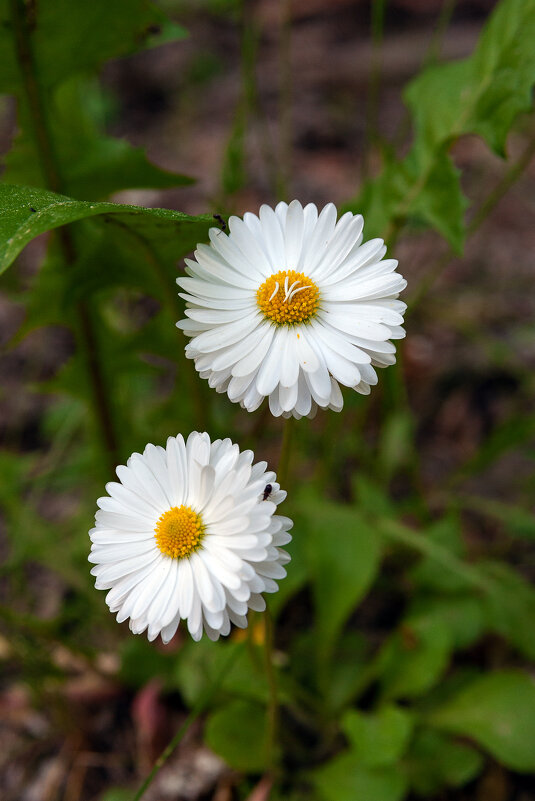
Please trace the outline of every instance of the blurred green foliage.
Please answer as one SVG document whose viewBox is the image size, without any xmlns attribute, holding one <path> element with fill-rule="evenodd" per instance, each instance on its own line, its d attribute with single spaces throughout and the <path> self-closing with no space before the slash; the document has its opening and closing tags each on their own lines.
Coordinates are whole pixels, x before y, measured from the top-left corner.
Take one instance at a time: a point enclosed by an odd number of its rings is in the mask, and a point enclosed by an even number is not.
<svg viewBox="0 0 535 801">
<path fill-rule="evenodd" d="M 535 7 L 531 0 L 502 0 L 487 23 L 472 55 L 465 60 L 429 67 L 412 81 L 405 90 L 405 100 L 411 112 L 414 134 L 412 146 L 406 157 L 400 161 L 387 154 L 383 171 L 365 185 L 357 200 L 347 206 L 352 210 L 366 210 L 367 232 L 375 236 L 385 236 L 411 218 L 420 220 L 443 235 L 457 252 L 461 252 L 466 234 L 464 216 L 468 203 L 461 190 L 460 173 L 455 167 L 448 152 L 453 142 L 460 136 L 467 134 L 479 134 L 498 155 L 504 155 L 506 137 L 517 114 L 531 110 L 531 92 L 535 67 L 535 55 L 532 43 L 535 36 Z"/>
<path fill-rule="evenodd" d="M 55 672 L 48 644 L 59 641 L 95 660 L 103 641 L 112 645 L 122 635 L 90 583 L 86 561 L 93 506 L 114 466 L 147 443 L 197 426 L 265 448 L 279 434 L 272 420 L 251 431 L 231 404 L 206 391 L 183 356 L 183 343 L 173 324 L 182 314 L 174 282 L 177 261 L 205 238 L 213 218 L 109 202 L 107 196 L 125 188 L 182 186 L 190 180 L 153 166 L 142 151 L 105 133 L 98 70 L 105 61 L 183 37 L 186 32 L 150 2 L 95 0 L 83 7 L 61 0 L 0 2 L 0 91 L 16 96 L 19 132 L 6 159 L 1 189 L 0 271 L 7 269 L 30 240 L 52 229 L 43 263 L 29 286 L 6 273 L 4 286 L 27 312 L 15 343 L 42 326 L 59 325 L 71 332 L 73 346 L 61 369 L 36 390 L 54 397 L 43 409 L 42 435 L 47 448 L 21 455 L 16 443 L 0 451 L 0 503 L 9 538 L 9 553 L 0 571 L 16 603 L 1 610 L 20 672 L 39 694 L 44 675 Z M 401 372 L 392 368 L 384 389 L 377 436 L 371 446 L 362 434 L 368 399 L 348 398 L 344 414 L 316 429 L 300 422 L 293 459 L 307 480 L 292 479 L 285 512 L 295 520 L 289 575 L 269 604 L 278 627 L 276 672 L 281 706 L 280 772 L 274 798 L 334 801 L 400 801 L 411 792 L 426 799 L 475 779 L 491 757 L 513 771 L 535 771 L 535 685 L 521 665 L 534 658 L 535 591 L 515 567 L 470 551 L 463 533 L 463 512 L 478 512 L 501 527 L 504 537 L 535 538 L 535 518 L 524 508 L 455 491 L 448 495 L 438 518 L 427 506 L 417 479 L 416 426 L 403 389 Z M 489 21 L 472 56 L 461 61 L 429 67 L 411 82 L 404 93 L 414 128 L 412 148 L 403 160 L 386 153 L 383 169 L 347 207 L 365 214 L 367 235 L 392 235 L 415 220 L 437 230 L 459 252 L 465 240 L 467 203 L 448 149 L 459 136 L 477 133 L 499 156 L 504 154 L 507 135 L 518 114 L 530 110 L 535 71 L 535 3 L 531 0 L 501 0 Z M 250 630 L 259 632 L 259 642 L 185 643 L 178 653 L 158 650 L 140 637 L 122 640 L 120 677 L 126 687 L 139 688 L 156 676 L 189 707 L 199 702 L 233 651 L 233 661 L 210 705 L 205 728 L 205 741 L 235 769 L 251 776 L 263 772 L 267 758 L 265 705 L 269 692 L 262 660 L 263 618 L 254 615 Z M 246 182 L 245 137 L 255 89 L 249 81 L 255 41 L 245 35 L 244 88 L 230 132 L 223 169 L 223 195 L 230 196 Z M 493 465 L 508 448 L 528 443 L 535 430 L 534 414 L 510 420 L 490 434 L 475 457 L 465 463 L 452 485 Z M 51 620 L 34 613 L 40 602 L 27 575 L 28 563 L 59 573 L 71 596 Z M 496 637 L 504 654 L 497 669 L 485 675 L 478 664 L 458 657 Z M 69 514 L 47 516 L 45 499 L 70 497 Z M 207 2 L 215 13 L 239 13 L 239 3 Z M 390 491 L 400 476 L 407 487 L 402 494 Z M 109 790 L 107 801 L 126 797 L 121 790 Z M 385 604 L 390 612 L 386 623 L 377 622 Z"/>
</svg>

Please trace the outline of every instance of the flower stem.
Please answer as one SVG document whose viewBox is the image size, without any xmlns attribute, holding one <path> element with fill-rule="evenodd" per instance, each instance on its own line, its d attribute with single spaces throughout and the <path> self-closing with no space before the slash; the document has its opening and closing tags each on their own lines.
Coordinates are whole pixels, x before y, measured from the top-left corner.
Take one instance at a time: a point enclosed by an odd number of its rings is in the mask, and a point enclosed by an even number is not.
<svg viewBox="0 0 535 801">
<path fill-rule="evenodd" d="M 46 186 L 56 192 L 63 192 L 64 185 L 46 111 L 46 107 L 38 78 L 39 74 L 32 49 L 31 29 L 29 20 L 30 6 L 22 0 L 10 0 L 10 12 L 13 29 L 15 49 L 31 124 L 31 132 L 34 140 L 36 152 Z M 109 467 L 113 472 L 118 462 L 118 442 L 114 426 L 112 413 L 109 401 L 110 394 L 107 390 L 98 352 L 96 335 L 89 307 L 82 300 L 77 306 L 79 324 L 78 329 L 83 349 L 86 354 L 86 366 L 89 378 L 94 412 L 100 432 Z M 74 243 L 67 228 L 59 231 L 59 241 L 65 265 L 73 264 L 76 258 Z"/>
<path fill-rule="evenodd" d="M 274 650 L 275 624 L 268 608 L 265 613 L 264 662 L 269 696 L 268 700 L 267 713 L 266 739 L 267 743 L 267 768 L 275 775 L 277 768 L 277 743 L 279 715 L 278 686 L 273 656 Z M 294 417 L 290 417 L 285 420 L 283 429 L 281 449 L 277 469 L 277 480 L 279 484 L 284 485 L 288 477 L 289 460 L 292 438 Z"/>
<path fill-rule="evenodd" d="M 290 416 L 290 418 L 285 419 L 283 431 L 281 448 L 277 470 L 277 481 L 283 488 L 288 479 L 289 471 L 289 466 L 291 446 L 293 438 L 294 418 Z"/>
<path fill-rule="evenodd" d="M 156 761 L 152 769 L 134 796 L 132 801 L 140 801 L 146 791 L 163 765 L 171 755 L 195 720 L 206 710 L 215 694 L 219 688 L 223 679 L 227 675 L 233 664 L 238 653 L 237 648 L 229 648 L 230 652 L 228 658 L 224 662 L 222 668 L 215 678 L 211 685 L 203 692 L 191 710 L 189 714 L 172 739 Z"/>
<path fill-rule="evenodd" d="M 53 191 L 60 192 L 62 184 L 44 101 L 37 76 L 38 75 L 31 45 L 31 32 L 28 18 L 29 10 L 24 0 L 10 0 L 10 12 L 12 24 L 16 56 L 21 75 L 23 88 L 27 101 L 33 136 L 42 174 L 48 187 Z"/>
<path fill-rule="evenodd" d="M 267 753 L 267 768 L 272 774 L 276 774 L 277 764 L 277 741 L 279 717 L 279 708 L 277 679 L 273 661 L 274 647 L 274 622 L 268 609 L 266 609 L 265 616 L 264 661 L 269 694 L 267 710 L 266 731 Z"/>
</svg>

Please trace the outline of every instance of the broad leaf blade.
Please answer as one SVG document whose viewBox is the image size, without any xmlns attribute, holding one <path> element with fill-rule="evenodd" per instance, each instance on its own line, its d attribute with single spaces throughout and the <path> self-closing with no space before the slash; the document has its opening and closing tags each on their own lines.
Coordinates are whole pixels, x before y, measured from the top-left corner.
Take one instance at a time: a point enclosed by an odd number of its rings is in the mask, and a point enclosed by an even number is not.
<svg viewBox="0 0 535 801">
<path fill-rule="evenodd" d="M 410 715 L 403 709 L 393 706 L 384 706 L 374 714 L 366 713 L 355 710 L 348 711 L 343 719 L 342 726 L 351 744 L 352 749 L 366 767 L 373 768 L 393 764 L 403 755 L 412 731 L 413 722 Z"/>
<path fill-rule="evenodd" d="M 208 746 L 225 760 L 229 766 L 237 770 L 252 772 L 260 772 L 266 769 L 268 760 L 268 746 L 266 712 L 263 706 L 249 701 L 235 700 L 218 710 L 209 717 L 205 730 L 205 739 Z"/>
<path fill-rule="evenodd" d="M 41 85 L 50 88 L 64 81 L 66 76 L 94 71 L 110 58 L 127 55 L 138 50 L 144 45 L 151 47 L 174 40 L 184 38 L 187 32 L 180 26 L 169 22 L 168 18 L 156 5 L 148 0 L 93 0 L 89 3 L 73 3 L 69 0 L 41 0 L 26 9 L 28 25 L 31 33 L 31 43 Z M 11 38 L 12 21 L 8 1 L 0 2 L 0 91 L 8 93 L 12 92 L 20 80 Z"/>
<path fill-rule="evenodd" d="M 473 779 L 483 767 L 484 759 L 482 755 L 472 747 L 464 743 L 459 742 L 448 736 L 436 731 L 424 729 L 417 733 L 409 753 L 405 760 L 411 785 L 419 795 L 425 798 L 435 797 L 437 793 L 444 785 L 458 787 Z"/>
<path fill-rule="evenodd" d="M 321 659 L 325 663 L 328 659 L 337 636 L 350 613 L 367 592 L 379 568 L 381 552 L 380 536 L 359 514 L 355 508 L 327 502 L 319 502 L 316 497 L 306 496 L 299 501 L 299 516 L 302 520 L 304 535 L 307 541 L 308 557 L 312 577 L 316 611 L 318 647 Z"/>
<path fill-rule="evenodd" d="M 55 153 L 64 193 L 80 200 L 94 200 L 103 199 L 116 192 L 129 188 L 172 188 L 191 183 L 192 179 L 182 175 L 169 172 L 150 162 L 142 148 L 135 147 L 125 140 L 106 136 L 103 130 L 106 101 L 101 89 L 95 81 L 77 76 L 66 80 L 55 90 L 54 101 L 49 110 L 48 125 L 51 137 L 55 145 Z M 46 180 L 32 134 L 33 125 L 23 98 L 18 105 L 18 118 L 19 132 L 4 160 L 5 166 L 3 179 L 6 183 L 46 187 Z"/>
<path fill-rule="evenodd" d="M 326 801 L 385 801 L 401 801 L 405 796 L 407 788 L 407 779 L 401 771 L 393 767 L 385 767 L 375 770 L 368 769 L 361 764 L 357 756 L 352 752 L 346 752 L 330 761 L 326 766 L 316 771 L 313 776 L 314 783 L 322 798 Z"/>
<path fill-rule="evenodd" d="M 436 625 L 432 619 L 423 616 L 404 621 L 397 631 L 388 639 L 381 651 L 379 665 L 383 690 L 383 697 L 390 699 L 417 696 L 429 690 L 443 674 L 447 667 L 453 647 L 451 634 L 446 628 Z"/>
<path fill-rule="evenodd" d="M 479 133 L 494 151 L 503 156 L 506 136 L 517 114 L 531 109 L 531 89 L 535 81 L 535 0 L 501 0 L 480 37 L 477 48 L 470 57 L 462 61 L 430 68 L 412 81 L 405 93 L 405 99 L 413 114 L 418 132 L 416 146 L 431 152 L 446 144 L 449 140 L 462 134 Z"/>
<path fill-rule="evenodd" d="M 467 203 L 461 192 L 458 174 L 448 154 L 452 141 L 464 134 L 480 134 L 498 155 L 504 155 L 506 137 L 516 117 L 531 108 L 531 92 L 535 79 L 535 0 L 501 0 L 482 33 L 474 54 L 464 60 L 430 67 L 415 78 L 405 90 L 404 97 L 412 115 L 415 133 L 413 147 L 401 162 L 388 157 L 381 175 L 365 185 L 359 197 L 348 205 L 348 209 L 365 213 L 368 236 L 387 236 L 393 226 L 402 224 L 408 219 L 422 220 L 442 234 L 457 252 L 461 252 L 465 234 L 464 213 Z"/>
<path fill-rule="evenodd" d="M 501 671 L 476 679 L 430 717 L 429 723 L 441 729 L 472 738 L 484 747 L 509 768 L 519 771 L 535 771 L 535 681 L 526 674 L 515 671 Z"/>
<path fill-rule="evenodd" d="M 46 231 L 89 217 L 102 217 L 105 222 L 111 221 L 129 230 L 143 242 L 150 242 L 161 257 L 174 261 L 194 248 L 195 244 L 206 239 L 214 219 L 206 215 L 196 217 L 166 209 L 156 209 L 105 202 L 94 203 L 76 200 L 44 190 L 5 184 L 0 184 L 0 202 L 3 212 L 0 222 L 0 273 L 7 269 L 28 242 Z"/>
</svg>

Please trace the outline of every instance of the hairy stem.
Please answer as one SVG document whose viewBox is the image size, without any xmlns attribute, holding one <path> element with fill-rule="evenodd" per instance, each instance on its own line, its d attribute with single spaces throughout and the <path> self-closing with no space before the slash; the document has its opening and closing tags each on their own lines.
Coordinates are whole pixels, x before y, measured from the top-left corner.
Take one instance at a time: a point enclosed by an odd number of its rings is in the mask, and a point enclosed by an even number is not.
<svg viewBox="0 0 535 801">
<path fill-rule="evenodd" d="M 46 111 L 46 107 L 38 80 L 38 74 L 31 45 L 31 30 L 28 20 L 26 3 L 22 0 L 10 0 L 10 9 L 16 52 L 29 113 L 36 150 L 45 182 L 48 188 L 56 192 L 63 192 L 63 182 Z M 82 300 L 77 306 L 80 336 L 86 355 L 86 365 L 91 385 L 93 407 L 109 466 L 113 471 L 118 461 L 118 447 L 109 398 L 99 356 L 96 336 L 89 308 Z M 62 229 L 59 235 L 59 240 L 65 263 L 73 264 L 76 259 L 74 243 L 68 229 Z"/>
<path fill-rule="evenodd" d="M 47 185 L 53 191 L 60 192 L 62 184 L 52 138 L 49 128 L 45 105 L 37 78 L 37 72 L 31 45 L 31 33 L 27 17 L 27 9 L 24 0 L 10 0 L 10 8 L 16 53 L 22 79 L 32 125 L 32 130 L 42 172 Z"/>
<path fill-rule="evenodd" d="M 264 658 L 265 669 L 269 695 L 267 710 L 267 725 L 266 729 L 267 749 L 267 768 L 275 775 L 277 766 L 277 743 L 279 716 L 279 708 L 277 679 L 273 661 L 274 647 L 274 622 L 268 609 L 265 610 L 264 617 L 265 625 Z"/>
<path fill-rule="evenodd" d="M 290 455 L 293 436 L 294 424 L 295 420 L 292 416 L 284 420 L 284 424 L 282 436 L 282 441 L 277 470 L 277 479 L 282 488 L 288 482 Z"/>
<path fill-rule="evenodd" d="M 236 648 L 229 648 L 230 653 L 222 668 L 215 678 L 211 685 L 203 692 L 193 707 L 191 711 L 170 742 L 158 758 L 149 774 L 140 787 L 133 798 L 133 801 L 139 801 L 142 797 L 150 785 L 161 768 L 174 751 L 190 727 L 197 719 L 208 707 L 213 697 L 219 688 L 223 680 L 230 670 L 238 652 Z"/>
<path fill-rule="evenodd" d="M 279 714 L 278 686 L 274 662 L 275 624 L 268 608 L 264 614 L 265 627 L 264 648 L 264 661 L 266 678 L 268 687 L 267 724 L 266 736 L 267 740 L 267 767 L 274 776 L 277 771 L 277 745 Z M 288 476 L 288 470 L 294 417 L 290 417 L 284 421 L 281 449 L 277 469 L 277 480 L 282 486 L 286 483 Z"/>
</svg>

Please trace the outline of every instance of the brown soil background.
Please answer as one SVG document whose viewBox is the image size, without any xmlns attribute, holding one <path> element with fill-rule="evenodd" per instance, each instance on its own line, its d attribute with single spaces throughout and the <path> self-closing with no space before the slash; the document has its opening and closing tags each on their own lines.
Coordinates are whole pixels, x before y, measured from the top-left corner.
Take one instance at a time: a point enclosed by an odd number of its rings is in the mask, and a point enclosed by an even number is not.
<svg viewBox="0 0 535 801">
<path fill-rule="evenodd" d="M 426 487 L 432 495 L 455 467 L 476 453 L 483 438 L 513 412 L 525 412 L 529 400 L 517 392 L 517 372 L 535 368 L 533 253 L 535 249 L 535 167 L 533 163 L 467 244 L 463 258 L 451 260 L 409 321 L 405 357 L 410 403 L 419 422 L 418 441 Z M 368 3 L 343 0 L 295 0 L 288 5 L 291 21 L 289 117 L 286 123 L 291 152 L 283 152 L 279 122 L 282 2 L 259 0 L 247 4 L 247 12 L 261 30 L 256 73 L 261 117 L 250 118 L 246 138 L 248 182 L 231 200 L 237 214 L 274 201 L 273 184 L 263 156 L 266 136 L 275 159 L 288 159 L 288 196 L 307 202 L 341 204 L 356 193 L 362 174 L 366 99 L 372 56 Z M 185 715 L 176 699 L 162 699 L 157 683 L 132 696 L 115 680 L 116 665 L 112 656 L 103 653 L 100 676 L 72 654 L 58 650 L 53 659 L 72 676 L 63 686 L 63 704 L 36 704 L 16 675 L 5 675 L 0 692 L 0 797 L 6 801 L 90 801 L 112 785 L 135 786 Z M 144 147 L 160 166 L 196 177 L 195 186 L 166 192 L 131 191 L 120 194 L 122 201 L 172 207 L 191 213 L 217 212 L 221 189 L 221 166 L 241 92 L 240 37 L 235 22 L 190 3 L 178 18 L 190 31 L 189 39 L 109 64 L 103 71 L 104 84 L 115 94 L 119 108 L 111 132 Z M 30 453 L 42 447 L 40 424 L 45 400 L 30 388 L 32 382 L 53 374 L 69 346 L 60 332 L 50 329 L 1 352 L 0 433 L 9 447 Z M 391 0 L 387 9 L 378 118 L 381 135 L 393 139 L 405 119 L 400 90 L 423 63 L 441 4 L 438 0 Z M 235 798 L 235 776 L 201 744 L 200 727 L 195 725 L 147 794 L 147 801 L 230 801 Z M 482 200 L 503 176 L 506 167 L 479 139 L 468 137 L 455 145 L 454 160 L 462 168 L 465 193 L 472 199 Z M 493 763 L 470 790 L 446 793 L 435 801 L 534 801 L 535 785 L 529 777 L 514 777 Z M 483 474 L 469 489 L 512 503 L 533 484 L 532 466 L 514 450 Z M 446 59 L 468 56 L 494 3 L 489 0 L 459 1 L 440 53 Z M 403 235 L 394 252 L 408 281 L 407 302 L 429 267 L 447 247 L 436 234 Z M 0 293 L 0 343 L 8 343 L 21 320 L 23 312 Z M 56 579 L 40 572 L 36 578 L 43 602 L 60 591 Z M 535 565 L 533 551 L 522 546 L 510 557 L 531 574 Z M 511 159 L 521 151 L 527 121 L 508 140 Z M 13 131 L 13 113 L 7 108 L 0 135 L 5 150 Z M 40 251 L 38 244 L 21 259 L 19 269 L 30 271 Z M 248 801 L 267 800 L 267 786 L 261 782 Z M 10 645 L 0 636 L 0 661 Z M 372 152 L 370 167 L 372 174 L 378 159 Z"/>
</svg>

